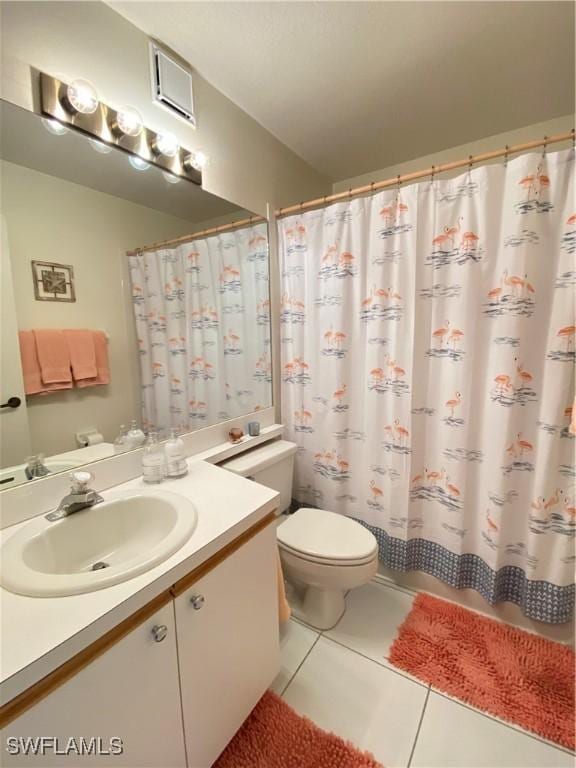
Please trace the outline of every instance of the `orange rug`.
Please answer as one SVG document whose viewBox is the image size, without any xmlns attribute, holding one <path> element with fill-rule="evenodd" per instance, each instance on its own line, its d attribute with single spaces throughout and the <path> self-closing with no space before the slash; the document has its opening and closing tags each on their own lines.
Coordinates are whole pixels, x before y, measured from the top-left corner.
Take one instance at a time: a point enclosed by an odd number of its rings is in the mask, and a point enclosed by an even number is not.
<svg viewBox="0 0 576 768">
<path fill-rule="evenodd" d="M 481 710 L 517 725 L 555 743 L 571 749 L 575 748 L 575 654 L 570 648 L 480 615 L 461 607 L 425 594 L 419 594 L 414 601 L 413 607 L 400 629 L 389 656 L 391 663 L 441 691 Z"/>
<path fill-rule="evenodd" d="M 353 746 L 335 735 L 322 730 L 309 720 L 299 715 L 278 696 L 269 691 L 264 695 L 243 725 L 212 768 L 383 768 L 369 753 L 362 753 Z"/>
</svg>

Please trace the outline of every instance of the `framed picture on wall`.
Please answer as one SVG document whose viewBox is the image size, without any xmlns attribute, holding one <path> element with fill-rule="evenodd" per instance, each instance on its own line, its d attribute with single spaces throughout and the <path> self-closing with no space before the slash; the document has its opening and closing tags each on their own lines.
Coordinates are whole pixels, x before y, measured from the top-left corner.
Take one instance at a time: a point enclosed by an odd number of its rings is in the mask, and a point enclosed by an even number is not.
<svg viewBox="0 0 576 768">
<path fill-rule="evenodd" d="M 31 261 L 33 275 L 35 295 L 36 300 L 43 301 L 53 301 L 76 302 L 74 283 L 74 275 L 72 266 L 55 263 L 39 261 Z"/>
</svg>

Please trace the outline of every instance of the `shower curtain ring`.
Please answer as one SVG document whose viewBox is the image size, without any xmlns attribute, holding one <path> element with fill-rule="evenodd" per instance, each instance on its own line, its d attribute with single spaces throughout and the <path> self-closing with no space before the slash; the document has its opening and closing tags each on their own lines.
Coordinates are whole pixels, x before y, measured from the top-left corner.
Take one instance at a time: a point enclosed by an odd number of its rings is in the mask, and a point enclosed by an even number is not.
<svg viewBox="0 0 576 768">
<path fill-rule="evenodd" d="M 504 167 L 506 168 L 508 164 L 509 156 L 509 145 L 506 144 L 505 146 L 504 161 Z"/>
<path fill-rule="evenodd" d="M 435 175 L 435 167 L 433 164 L 431 167 L 431 174 L 430 183 L 432 184 L 434 183 Z"/>
<path fill-rule="evenodd" d="M 548 136 L 545 135 L 544 137 L 543 146 L 542 157 L 545 158 L 546 154 L 548 140 Z"/>
<path fill-rule="evenodd" d="M 351 199 L 353 195 L 352 192 L 353 192 L 352 188 L 349 188 L 348 193 L 349 197 L 349 201 Z"/>
<path fill-rule="evenodd" d="M 401 176 L 399 173 L 397 176 L 396 182 L 397 180 L 397 186 L 399 190 L 401 186 Z"/>
<path fill-rule="evenodd" d="M 474 155 L 470 154 L 468 160 L 468 169 L 471 170 L 473 166 L 473 156 Z"/>
<path fill-rule="evenodd" d="M 572 141 L 572 149 L 575 150 L 576 148 L 576 129 L 574 128 L 573 127 L 571 131 Z"/>
</svg>

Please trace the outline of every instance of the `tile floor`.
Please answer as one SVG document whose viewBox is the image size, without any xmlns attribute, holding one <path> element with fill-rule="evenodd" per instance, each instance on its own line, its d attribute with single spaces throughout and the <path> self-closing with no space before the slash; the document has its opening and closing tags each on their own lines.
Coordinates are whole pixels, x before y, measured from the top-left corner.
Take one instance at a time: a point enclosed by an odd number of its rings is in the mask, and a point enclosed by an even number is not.
<svg viewBox="0 0 576 768">
<path fill-rule="evenodd" d="M 298 712 L 307 716 L 321 727 L 337 734 L 370 752 L 387 768 L 570 768 L 576 765 L 573 754 L 439 693 L 390 665 L 387 656 L 398 626 L 410 609 L 413 597 L 412 593 L 373 582 L 348 594 L 346 614 L 334 629 L 321 633 L 295 620 L 288 622 L 282 633 L 282 668 L 272 687 Z"/>
</svg>

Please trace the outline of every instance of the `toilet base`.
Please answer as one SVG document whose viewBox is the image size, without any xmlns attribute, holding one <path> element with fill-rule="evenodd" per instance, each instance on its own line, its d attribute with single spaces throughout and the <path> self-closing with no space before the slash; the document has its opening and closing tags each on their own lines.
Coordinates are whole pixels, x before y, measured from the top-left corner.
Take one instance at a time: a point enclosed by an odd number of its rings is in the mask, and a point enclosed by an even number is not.
<svg viewBox="0 0 576 768">
<path fill-rule="evenodd" d="M 346 591 L 338 589 L 330 589 L 291 583 L 288 587 L 288 598 L 294 617 L 319 630 L 330 630 L 339 622 L 346 610 L 345 597 Z"/>
</svg>

